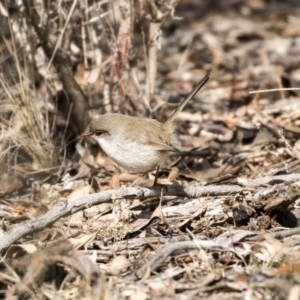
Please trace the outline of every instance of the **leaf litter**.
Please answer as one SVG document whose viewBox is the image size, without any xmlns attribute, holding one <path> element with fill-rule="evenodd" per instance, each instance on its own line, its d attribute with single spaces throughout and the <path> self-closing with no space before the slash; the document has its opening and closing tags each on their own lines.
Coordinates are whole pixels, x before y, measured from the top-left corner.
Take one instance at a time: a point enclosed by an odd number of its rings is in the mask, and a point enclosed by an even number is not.
<svg viewBox="0 0 300 300">
<path fill-rule="evenodd" d="M 159 172 L 159 186 L 151 191 L 154 173 L 145 178 L 122 170 L 91 141 L 74 140 L 70 132 L 74 121 L 55 99 L 61 86 L 54 71 L 45 72 L 47 61 L 44 53 L 36 52 L 39 73 L 45 77 L 35 90 L 38 107 L 29 101 L 30 87 L 14 87 L 17 95 L 12 103 L 12 93 L 1 95 L 1 188 L 0 273 L 1 297 L 8 299 L 54 299 L 95 299 L 100 297 L 107 299 L 299 299 L 299 250 L 299 150 L 299 90 L 290 88 L 299 88 L 299 4 L 295 1 L 282 2 L 252 1 L 228 1 L 214 6 L 207 1 L 189 1 L 179 3 L 172 12 L 173 1 L 166 1 L 156 12 L 162 13 L 154 26 L 152 18 L 155 11 L 151 11 L 150 33 L 156 27 L 157 36 L 145 58 L 141 53 L 126 52 L 132 45 L 148 38 L 141 31 L 129 42 L 123 37 L 129 34 L 123 31 L 117 36 L 118 55 L 108 51 L 113 43 L 110 12 L 107 16 L 92 0 L 91 5 L 102 17 L 90 10 L 85 26 L 72 29 L 80 35 L 78 28 L 89 25 L 92 34 L 106 27 L 102 48 L 96 45 L 92 35 L 84 40 L 84 46 L 78 50 L 75 41 L 72 47 L 74 79 L 89 99 L 89 114 L 93 116 L 108 112 L 120 112 L 132 115 L 154 117 L 163 122 L 208 69 L 214 68 L 212 79 L 178 117 L 177 128 L 182 150 L 181 154 L 171 155 Z M 35 112 L 35 119 L 17 118 L 23 112 L 17 110 L 18 104 Z M 144 73 L 152 58 L 158 63 L 156 76 Z M 139 13 L 140 22 L 148 11 L 146 6 Z M 2 84 L 2 91 L 13 90 L 13 85 Z M 32 122 L 41 123 L 44 131 L 37 131 Z M 131 23 L 116 13 L 122 25 Z M 126 0 L 111 5 L 125 8 Z M 44 143 L 29 144 L 28 141 L 43 139 Z M 53 216 L 54 209 L 62 213 L 62 218 Z M 24 45 L 25 36 L 19 36 L 19 43 Z M 85 57 L 77 58 L 81 50 Z M 23 97 L 27 102 L 15 102 Z M 54 134 L 49 134 L 50 123 Z M 167 18 L 160 24 L 162 15 Z"/>
</svg>

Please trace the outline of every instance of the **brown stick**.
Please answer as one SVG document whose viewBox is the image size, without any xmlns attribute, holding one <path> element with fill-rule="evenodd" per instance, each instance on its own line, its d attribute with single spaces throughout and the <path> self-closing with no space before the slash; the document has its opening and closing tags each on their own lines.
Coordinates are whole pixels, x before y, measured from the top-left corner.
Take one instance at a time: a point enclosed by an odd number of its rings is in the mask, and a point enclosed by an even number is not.
<svg viewBox="0 0 300 300">
<path fill-rule="evenodd" d="M 64 41 L 61 48 L 58 48 L 53 59 L 53 64 L 61 79 L 65 96 L 62 102 L 67 103 L 69 108 L 71 108 L 71 113 L 70 120 L 72 120 L 70 127 L 76 137 L 85 130 L 89 124 L 90 118 L 88 111 L 88 105 L 84 95 L 81 89 L 74 79 L 73 76 L 69 52 L 69 48 L 71 37 L 71 32 L 67 29 L 64 35 Z M 26 12 L 35 31 L 48 58 L 50 59 L 54 50 L 54 46 L 49 43 L 54 38 L 49 36 L 47 28 L 43 24 L 39 23 L 41 19 L 32 0 L 23 0 L 23 2 Z M 68 112 L 67 108 L 62 110 Z"/>
</svg>

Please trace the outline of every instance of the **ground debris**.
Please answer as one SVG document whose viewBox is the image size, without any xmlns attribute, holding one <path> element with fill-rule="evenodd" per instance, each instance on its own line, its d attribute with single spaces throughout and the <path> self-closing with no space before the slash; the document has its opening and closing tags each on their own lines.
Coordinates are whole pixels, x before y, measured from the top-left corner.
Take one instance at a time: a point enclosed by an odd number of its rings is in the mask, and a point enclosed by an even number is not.
<svg viewBox="0 0 300 300">
<path fill-rule="evenodd" d="M 106 4 L 95 1 L 43 2 L 23 0 L 16 7 L 12 0 L 0 6 L 3 23 L 0 40 L 0 125 L 1 129 L 0 148 L 0 298 L 13 299 L 272 299 L 299 299 L 300 241 L 300 143 L 300 42 L 299 1 L 241 1 L 184 0 L 180 1 L 112 1 Z M 176 126 L 181 151 L 171 154 L 163 163 L 158 173 L 158 185 L 153 187 L 154 171 L 143 177 L 123 170 L 91 140 L 78 138 L 86 129 L 90 119 L 111 111 L 134 116 L 154 118 L 163 123 L 209 69 L 212 74 L 204 89 L 196 95 L 179 115 Z"/>
</svg>

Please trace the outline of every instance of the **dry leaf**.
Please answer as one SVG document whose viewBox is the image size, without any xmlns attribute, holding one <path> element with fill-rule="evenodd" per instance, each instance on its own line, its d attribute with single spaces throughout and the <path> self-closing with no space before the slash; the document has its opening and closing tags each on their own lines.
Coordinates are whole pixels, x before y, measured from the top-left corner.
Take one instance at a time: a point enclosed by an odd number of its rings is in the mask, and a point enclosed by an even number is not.
<svg viewBox="0 0 300 300">
<path fill-rule="evenodd" d="M 75 249 L 78 249 L 84 246 L 85 251 L 86 249 L 95 239 L 98 233 L 99 232 L 95 232 L 91 234 L 86 234 L 82 236 L 79 238 L 69 238 L 69 240 Z"/>
<path fill-rule="evenodd" d="M 131 262 L 124 256 L 126 255 L 120 255 L 116 257 L 108 264 L 107 271 L 107 272 L 115 276 L 119 275 L 120 274 L 131 266 Z"/>
<path fill-rule="evenodd" d="M 89 195 L 91 187 L 92 186 L 89 185 L 85 186 L 79 187 L 72 191 L 71 194 L 66 197 L 69 201 Z"/>
</svg>

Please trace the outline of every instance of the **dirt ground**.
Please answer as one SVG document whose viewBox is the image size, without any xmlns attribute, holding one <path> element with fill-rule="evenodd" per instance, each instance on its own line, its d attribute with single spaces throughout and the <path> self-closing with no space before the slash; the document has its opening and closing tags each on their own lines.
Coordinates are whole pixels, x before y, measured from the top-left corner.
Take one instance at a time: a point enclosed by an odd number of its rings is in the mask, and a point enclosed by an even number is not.
<svg viewBox="0 0 300 300">
<path fill-rule="evenodd" d="M 131 1 L 122 0 L 106 3 L 78 1 L 47 4 L 24 0 L 1 4 L 1 73 L 0 118 L 1 129 L 0 204 L 0 299 L 181 299 L 300 299 L 300 228 L 300 126 L 300 1 L 235 0 Z M 178 116 L 175 126 L 181 152 L 172 152 L 159 168 L 158 185 L 153 186 L 155 171 L 143 176 L 122 170 L 100 147 L 93 139 L 77 137 L 88 128 L 91 119 L 106 113 L 117 113 L 166 121 L 174 110 L 208 71 L 211 71 L 210 79 Z"/>
</svg>

